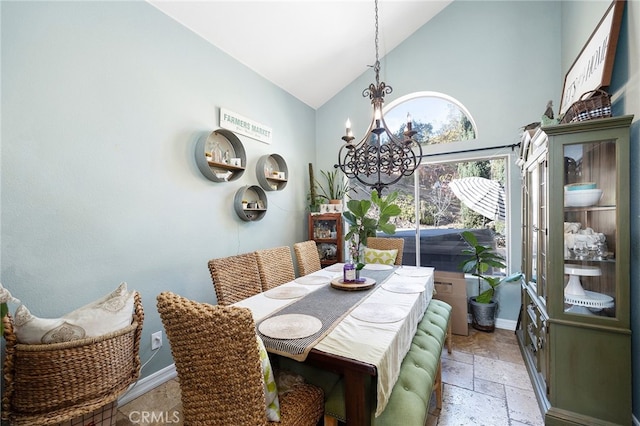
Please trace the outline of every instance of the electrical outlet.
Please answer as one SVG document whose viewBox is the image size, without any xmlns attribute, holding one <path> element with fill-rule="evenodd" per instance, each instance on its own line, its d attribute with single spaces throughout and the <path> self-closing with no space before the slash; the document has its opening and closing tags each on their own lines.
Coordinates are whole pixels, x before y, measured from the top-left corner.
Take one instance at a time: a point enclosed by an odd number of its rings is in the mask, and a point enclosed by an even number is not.
<svg viewBox="0 0 640 426">
<path fill-rule="evenodd" d="M 162 331 L 157 331 L 151 335 L 151 349 L 154 350 L 159 349 L 162 345 Z"/>
</svg>

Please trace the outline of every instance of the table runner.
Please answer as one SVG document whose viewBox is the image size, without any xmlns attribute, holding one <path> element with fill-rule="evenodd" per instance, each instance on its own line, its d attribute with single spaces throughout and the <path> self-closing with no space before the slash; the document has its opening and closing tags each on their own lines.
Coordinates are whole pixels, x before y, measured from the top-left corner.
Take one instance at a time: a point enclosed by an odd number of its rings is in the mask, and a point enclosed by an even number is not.
<svg viewBox="0 0 640 426">
<path fill-rule="evenodd" d="M 394 273 L 394 269 L 381 271 L 367 270 L 361 270 L 361 276 L 376 280 L 376 285 L 370 289 L 358 291 L 348 291 L 336 289 L 330 286 L 326 285 L 264 318 L 257 324 L 257 329 L 264 320 L 275 316 L 287 314 L 305 314 L 318 318 L 322 323 L 322 328 L 317 332 L 305 338 L 293 339 L 277 339 L 264 335 L 257 330 L 266 347 L 270 352 L 275 353 L 300 361 L 304 361 L 310 350 L 336 326 L 349 312 L 363 301 Z"/>
</svg>

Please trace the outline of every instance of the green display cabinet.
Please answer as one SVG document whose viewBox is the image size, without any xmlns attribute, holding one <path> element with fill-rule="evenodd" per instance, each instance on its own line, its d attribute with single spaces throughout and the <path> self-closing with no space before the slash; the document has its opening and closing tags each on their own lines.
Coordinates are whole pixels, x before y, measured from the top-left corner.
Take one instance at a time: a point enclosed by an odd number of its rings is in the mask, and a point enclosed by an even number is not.
<svg viewBox="0 0 640 426">
<path fill-rule="evenodd" d="M 631 407 L 631 340 L 629 294 L 630 207 L 629 180 L 629 131 L 633 115 L 544 127 L 523 136 L 520 161 L 523 181 L 523 263 L 522 306 L 517 333 L 522 353 L 547 425 L 584 425 L 613 424 L 628 425 L 632 422 Z"/>
</svg>

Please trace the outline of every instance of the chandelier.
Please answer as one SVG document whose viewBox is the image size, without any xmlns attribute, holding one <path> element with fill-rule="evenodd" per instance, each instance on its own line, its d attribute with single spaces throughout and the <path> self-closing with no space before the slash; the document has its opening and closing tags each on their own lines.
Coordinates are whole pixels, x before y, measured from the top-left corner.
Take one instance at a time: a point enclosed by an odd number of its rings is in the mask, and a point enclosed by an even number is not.
<svg viewBox="0 0 640 426">
<path fill-rule="evenodd" d="M 345 142 L 339 150 L 337 167 L 349 178 L 353 178 L 381 194 L 383 189 L 398 182 L 402 177 L 412 175 L 419 164 L 422 153 L 422 146 L 412 138 L 417 132 L 412 130 L 412 119 L 408 113 L 406 127 L 402 138 L 395 136 L 388 128 L 382 113 L 385 94 L 392 94 L 392 87 L 380 81 L 379 75 L 380 69 L 378 41 L 378 0 L 375 0 L 375 63 L 373 67 L 375 74 L 375 83 L 371 83 L 362 93 L 362 97 L 369 97 L 373 108 L 373 118 L 365 135 L 358 143 L 354 143 L 350 120 L 346 121 L 346 134 L 342 138 Z"/>
</svg>

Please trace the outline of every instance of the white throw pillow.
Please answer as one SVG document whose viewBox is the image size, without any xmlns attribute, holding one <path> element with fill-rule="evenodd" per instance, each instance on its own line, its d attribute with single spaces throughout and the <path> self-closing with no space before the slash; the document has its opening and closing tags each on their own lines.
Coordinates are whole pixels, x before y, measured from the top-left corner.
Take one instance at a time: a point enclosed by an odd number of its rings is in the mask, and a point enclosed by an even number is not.
<svg viewBox="0 0 640 426">
<path fill-rule="evenodd" d="M 365 247 L 364 251 L 364 255 L 365 263 L 368 264 L 374 263 L 379 264 L 394 265 L 397 257 L 398 251 L 397 249 L 386 250 L 382 250 Z"/>
<path fill-rule="evenodd" d="M 263 384 L 266 402 L 266 416 L 269 421 L 278 422 L 280 421 L 280 408 L 278 395 L 278 391 L 273 370 L 271 366 L 267 351 L 261 338 L 256 335 L 257 342 L 259 350 L 263 376 Z"/>
<path fill-rule="evenodd" d="M 121 329 L 131 324 L 134 301 L 134 292 L 127 291 L 127 285 L 124 281 L 114 291 L 103 297 L 69 313 L 59 318 L 40 318 L 31 314 L 25 305 L 20 305 L 17 309 L 15 315 L 15 331 L 18 342 L 26 344 L 41 344 L 65 342 L 90 337 L 98 337 Z"/>
</svg>

